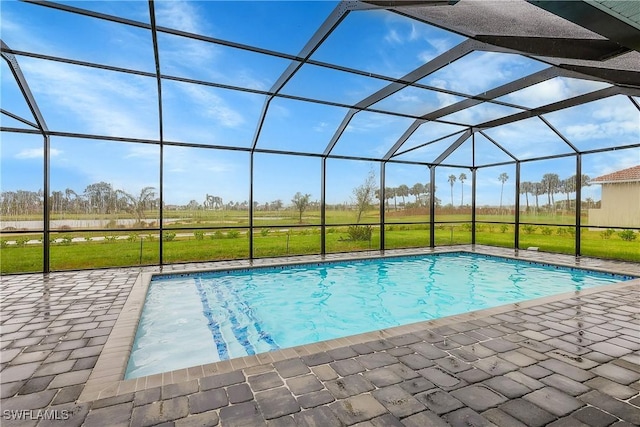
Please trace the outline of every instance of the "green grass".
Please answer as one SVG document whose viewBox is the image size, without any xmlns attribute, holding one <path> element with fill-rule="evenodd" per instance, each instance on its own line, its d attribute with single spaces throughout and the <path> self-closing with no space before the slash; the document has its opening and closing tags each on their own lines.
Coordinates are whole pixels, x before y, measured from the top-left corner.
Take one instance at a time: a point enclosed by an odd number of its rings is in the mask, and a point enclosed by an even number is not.
<svg viewBox="0 0 640 427">
<path fill-rule="evenodd" d="M 50 247 L 50 265 L 52 270 L 63 270 L 159 264 L 159 236 L 157 231 L 131 233 L 125 230 L 119 229 L 107 232 L 88 232 L 65 230 L 51 235 L 53 239 L 67 238 L 66 243 L 52 243 Z M 172 240 L 163 242 L 165 263 L 237 259 L 249 259 L 249 241 L 246 229 L 228 229 L 217 231 L 209 229 L 170 229 L 166 234 L 175 234 Z M 272 215 L 272 219 L 263 218 L 272 227 L 254 230 L 254 257 L 268 257 L 320 253 L 321 242 L 320 227 L 291 227 L 293 220 L 289 217 L 276 218 Z M 640 262 L 640 237 L 634 241 L 623 241 L 616 232 L 605 239 L 601 230 L 582 229 L 581 252 L 587 256 Z M 538 247 L 540 251 L 573 254 L 575 239 L 569 232 L 569 227 L 521 225 L 519 248 Z M 335 224 L 326 226 L 326 253 L 372 250 L 377 250 L 380 245 L 379 227 L 374 226 L 370 241 L 350 241 L 345 223 L 352 222 L 354 213 L 350 211 L 334 211 L 330 217 Z M 397 216 L 385 228 L 385 247 L 389 249 L 398 248 L 425 247 L 430 243 L 429 224 L 400 224 L 396 222 L 422 221 L 426 218 L 420 215 Z M 0 256 L 0 270 L 3 274 L 42 271 L 43 244 L 3 245 Z M 486 224 L 478 223 L 476 227 L 476 244 L 512 248 L 514 239 L 514 226 L 505 224 Z M 471 223 L 436 224 L 435 237 L 436 246 L 441 246 L 471 243 Z M 41 233 L 19 235 L 3 233 L 0 241 L 23 239 L 42 239 Z M 436 215 L 437 220 L 460 221 L 469 220 L 466 215 Z M 377 218 L 377 212 L 369 212 L 366 218 L 372 222 Z M 84 242 L 70 242 L 69 238 L 84 238 Z M 553 223 L 549 217 L 542 220 L 538 216 L 538 222 Z M 132 236 L 132 239 L 115 239 L 116 236 Z M 104 241 L 94 241 L 89 239 L 107 237 Z M 202 226 L 212 226 L 211 222 Z"/>
</svg>

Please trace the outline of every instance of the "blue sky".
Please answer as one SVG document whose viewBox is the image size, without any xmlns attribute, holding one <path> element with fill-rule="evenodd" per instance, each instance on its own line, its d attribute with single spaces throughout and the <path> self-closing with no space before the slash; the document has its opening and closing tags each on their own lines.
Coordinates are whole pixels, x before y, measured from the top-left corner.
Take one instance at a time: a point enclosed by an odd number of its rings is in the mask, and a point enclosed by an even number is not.
<svg viewBox="0 0 640 427">
<path fill-rule="evenodd" d="M 19 61 L 50 130 L 147 139 L 159 139 L 156 79 L 18 56 Z M 11 48 L 151 72 L 155 70 L 150 31 L 13 1 L 2 1 L 2 38 Z M 215 37 L 295 56 L 337 4 L 329 1 L 278 2 L 158 1 L 155 6 L 158 25 Z M 463 41 L 464 37 L 384 11 L 351 12 L 311 59 L 397 79 Z M 250 147 L 265 100 L 264 95 L 164 80 L 163 84 L 164 140 L 209 145 Z M 152 145 L 53 137 L 51 141 L 51 189 L 71 188 L 81 193 L 90 183 L 105 181 L 134 194 L 146 186 L 159 187 L 159 147 Z M 159 33 L 161 73 L 259 90 L 269 90 L 289 64 L 289 60 Z M 218 195 L 226 201 L 248 201 L 249 154 L 237 151 L 165 147 L 165 202 L 184 205 L 193 199 L 202 202 L 206 193 Z M 311 153 L 322 153 L 348 110 L 343 108 L 276 97 L 270 104 L 257 147 Z M 576 146 L 586 150 L 640 142 L 640 114 L 627 97 L 618 96 L 544 116 Z M 517 55 L 474 52 L 419 81 L 424 85 L 475 95 L 545 68 L 546 64 Z M 288 203 L 296 192 L 310 193 L 314 201 L 320 198 L 320 158 L 255 154 L 255 200 L 262 203 L 278 199 Z M 358 102 L 389 84 L 384 80 L 307 64 L 281 89 L 283 94 L 349 104 Z M 356 114 L 332 152 L 338 156 L 383 157 L 414 119 L 366 111 Z M 2 190 L 42 189 L 42 139 L 37 136 L 2 133 Z M 537 117 L 486 131 L 489 136 L 521 159 L 571 152 L 570 148 Z M 512 114 L 522 109 L 486 103 L 443 117 L 460 125 L 424 123 L 405 144 L 400 152 L 496 118 Z M 501 98 L 503 102 L 531 108 L 607 87 L 602 83 L 558 77 Z M 457 96 L 411 86 L 371 106 L 377 110 L 423 115 L 463 99 Z M 371 169 L 379 173 L 378 162 L 328 160 L 327 201 L 332 204 L 350 200 L 353 188 L 362 183 Z M 479 171 L 478 196 L 479 204 L 498 204 L 501 185 L 497 177 L 504 171 L 511 177 L 505 185 L 504 205 L 514 203 L 515 166 L 509 165 Z M 583 156 L 583 173 L 594 177 L 640 163 L 640 149 Z M 82 2 L 63 3 L 148 23 L 148 2 Z M 549 171 L 566 178 L 575 173 L 575 159 L 522 163 L 522 181 L 538 181 Z M 4 61 L 1 70 L 2 109 L 33 120 Z M 388 164 L 386 186 L 427 182 L 430 176 L 424 166 Z M 431 162 L 459 136 L 455 136 L 397 156 L 403 160 Z M 482 136 L 476 135 L 476 162 L 482 165 L 510 159 Z M 438 198 L 450 202 L 449 174 L 471 176 L 469 169 L 441 168 L 437 174 Z M 446 160 L 452 164 L 470 164 L 471 146 L 470 139 Z M 26 127 L 2 114 L 2 126 Z M 586 189 L 584 197 L 600 198 L 596 186 Z M 454 204 L 460 203 L 460 182 L 454 186 Z M 465 182 L 465 202 L 470 201 L 471 180 Z"/>
</svg>

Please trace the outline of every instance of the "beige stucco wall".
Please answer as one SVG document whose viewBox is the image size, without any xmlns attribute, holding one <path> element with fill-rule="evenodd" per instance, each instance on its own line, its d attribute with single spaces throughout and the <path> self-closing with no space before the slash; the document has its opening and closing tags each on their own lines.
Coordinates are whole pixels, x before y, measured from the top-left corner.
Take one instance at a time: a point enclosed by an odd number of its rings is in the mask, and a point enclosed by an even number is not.
<svg viewBox="0 0 640 427">
<path fill-rule="evenodd" d="M 589 209 L 588 225 L 610 226 L 623 227 L 640 227 L 640 182 L 628 182 L 630 183 L 602 184 L 601 209 Z"/>
</svg>

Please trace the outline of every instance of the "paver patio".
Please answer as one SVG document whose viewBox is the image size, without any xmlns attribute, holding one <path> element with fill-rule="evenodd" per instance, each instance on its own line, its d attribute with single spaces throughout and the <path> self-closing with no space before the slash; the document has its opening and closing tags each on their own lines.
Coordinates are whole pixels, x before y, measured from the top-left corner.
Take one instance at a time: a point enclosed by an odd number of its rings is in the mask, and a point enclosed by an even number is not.
<svg viewBox="0 0 640 427">
<path fill-rule="evenodd" d="M 202 426 L 427 426 L 431 425 L 476 426 L 631 426 L 640 424 L 640 280 L 585 290 L 377 332 L 377 338 L 365 341 L 356 337 L 301 347 L 279 354 L 234 360 L 126 381 L 118 377 L 126 360 L 111 360 L 111 349 L 131 346 L 130 341 L 120 344 L 112 331 L 141 272 L 160 272 L 160 267 L 146 267 L 7 276 L 2 277 L 1 338 L 0 372 L 3 426 L 145 426 L 149 425 Z M 639 275 L 640 269 L 637 264 L 574 257 L 495 248 L 463 246 L 453 248 Z M 164 266 L 163 271 L 250 265 L 249 261 Z M 254 266 L 291 260 L 254 260 Z M 428 249 L 419 251 L 386 251 L 390 254 L 432 252 Z M 294 259 L 318 261 L 319 255 Z M 332 260 L 345 255 L 326 256 Z"/>
</svg>

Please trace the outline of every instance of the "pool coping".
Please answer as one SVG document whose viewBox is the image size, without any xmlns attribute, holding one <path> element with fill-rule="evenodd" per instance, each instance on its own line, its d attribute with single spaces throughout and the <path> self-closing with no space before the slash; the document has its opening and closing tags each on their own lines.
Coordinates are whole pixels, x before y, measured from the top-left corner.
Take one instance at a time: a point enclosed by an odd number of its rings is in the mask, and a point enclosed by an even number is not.
<svg viewBox="0 0 640 427">
<path fill-rule="evenodd" d="M 634 276 L 626 269 L 627 263 L 618 268 L 614 265 L 603 267 L 591 265 L 581 266 L 580 259 L 547 261 L 536 259 L 538 252 L 521 250 L 503 254 L 496 254 L 495 248 L 488 250 L 478 247 L 467 249 L 448 247 L 396 251 L 337 254 L 319 259 L 309 260 L 304 257 L 293 259 L 270 258 L 251 262 L 249 266 L 194 268 L 185 267 L 181 270 L 174 270 L 167 272 L 140 272 L 92 371 L 79 398 L 78 402 L 86 402 L 185 381 L 308 355 L 339 348 L 403 335 L 421 330 L 474 320 L 503 313 L 558 301 L 563 299 L 601 292 L 604 287 L 613 290 L 640 285 L 640 278 L 628 281 L 543 297 L 535 299 L 429 320 L 308 344 L 186 368 L 130 379 L 124 379 L 126 369 L 149 286 L 153 277 L 170 274 L 185 275 L 206 272 L 241 270 L 249 268 L 288 266 L 404 256 L 438 254 L 462 252 L 501 257 L 550 265 Z"/>
</svg>

